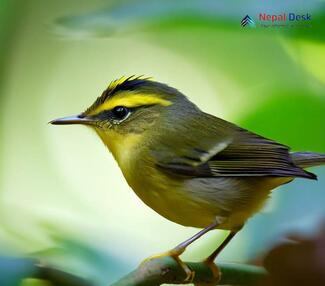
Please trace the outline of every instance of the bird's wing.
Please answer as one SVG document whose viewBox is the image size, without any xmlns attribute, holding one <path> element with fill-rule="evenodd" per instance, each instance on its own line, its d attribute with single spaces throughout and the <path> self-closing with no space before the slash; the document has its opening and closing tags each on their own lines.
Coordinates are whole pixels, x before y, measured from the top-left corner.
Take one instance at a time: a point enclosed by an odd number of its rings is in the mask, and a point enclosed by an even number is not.
<svg viewBox="0 0 325 286">
<path fill-rule="evenodd" d="M 270 176 L 293 177 L 303 177 L 315 179 L 315 175 L 304 170 L 294 164 L 290 156 L 288 147 L 253 133 L 223 120 L 213 117 L 214 126 L 207 127 L 200 132 L 194 141 L 192 137 L 194 132 L 189 136 L 184 135 L 181 142 L 169 142 L 169 145 L 173 143 L 183 147 L 175 152 L 175 148 L 168 148 L 162 152 L 156 152 L 156 164 L 161 168 L 171 174 L 196 177 L 243 176 Z"/>
</svg>

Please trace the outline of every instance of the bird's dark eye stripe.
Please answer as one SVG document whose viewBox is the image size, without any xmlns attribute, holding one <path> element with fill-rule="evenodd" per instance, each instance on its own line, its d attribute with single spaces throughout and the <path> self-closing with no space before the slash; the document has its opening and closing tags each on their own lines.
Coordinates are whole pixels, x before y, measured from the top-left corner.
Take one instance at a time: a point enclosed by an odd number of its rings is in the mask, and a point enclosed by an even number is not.
<svg viewBox="0 0 325 286">
<path fill-rule="evenodd" d="M 121 106 L 118 106 L 110 110 L 105 110 L 94 116 L 98 119 L 101 120 L 115 119 L 113 120 L 121 120 L 125 118 L 129 113 L 133 111 L 134 108 L 129 108 Z"/>
<path fill-rule="evenodd" d="M 95 118 L 103 121 L 106 120 L 111 120 L 109 119 L 117 120 L 121 120 L 123 119 L 119 119 L 114 113 L 114 109 L 109 109 L 111 110 L 105 110 L 101 112 L 96 115 L 94 115 Z M 151 107 L 153 105 L 145 105 L 141 106 L 133 107 L 131 108 L 125 107 L 128 111 L 127 115 L 131 113 L 134 113 L 138 111 L 139 110 Z M 123 106 L 119 106 L 117 107 L 121 107 Z"/>
</svg>

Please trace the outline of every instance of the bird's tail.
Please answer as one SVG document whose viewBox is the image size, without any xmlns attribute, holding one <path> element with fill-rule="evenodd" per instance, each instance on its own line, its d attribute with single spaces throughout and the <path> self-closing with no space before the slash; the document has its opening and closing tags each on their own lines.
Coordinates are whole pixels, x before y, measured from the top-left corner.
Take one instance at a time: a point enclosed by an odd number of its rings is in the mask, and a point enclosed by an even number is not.
<svg viewBox="0 0 325 286">
<path fill-rule="evenodd" d="M 304 168 L 321 165 L 325 165 L 325 154 L 316 153 L 312 152 L 294 152 L 296 153 L 291 153 L 291 156 L 293 160 L 294 164 L 302 168 Z"/>
</svg>

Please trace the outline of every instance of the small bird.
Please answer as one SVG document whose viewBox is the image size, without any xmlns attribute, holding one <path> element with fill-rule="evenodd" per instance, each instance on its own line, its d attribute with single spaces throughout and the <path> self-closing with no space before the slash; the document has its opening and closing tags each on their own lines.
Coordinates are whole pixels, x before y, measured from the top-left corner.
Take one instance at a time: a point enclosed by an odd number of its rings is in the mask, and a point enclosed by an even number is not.
<svg viewBox="0 0 325 286">
<path fill-rule="evenodd" d="M 172 256 L 186 272 L 186 282 L 192 281 L 195 273 L 178 257 L 185 251 L 186 247 L 206 233 L 214 229 L 230 230 L 228 236 L 209 257 L 204 260 L 211 268 L 215 276 L 219 277 L 219 272 L 214 260 L 220 252 L 251 216 L 261 209 L 268 197 L 271 190 L 296 178 L 317 179 L 316 175 L 305 170 L 304 168 L 325 164 L 325 155 L 312 152 L 290 152 L 288 147 L 244 129 L 224 120 L 203 112 L 181 92 L 165 84 L 154 81 L 150 78 L 132 76 L 121 78 L 112 82 L 102 94 L 87 110 L 78 115 L 56 119 L 50 122 L 57 125 L 82 124 L 93 129 L 112 153 L 129 185 L 142 200 L 147 205 L 164 217 L 181 225 L 202 228 L 200 232 L 170 250 L 157 256 Z"/>
</svg>

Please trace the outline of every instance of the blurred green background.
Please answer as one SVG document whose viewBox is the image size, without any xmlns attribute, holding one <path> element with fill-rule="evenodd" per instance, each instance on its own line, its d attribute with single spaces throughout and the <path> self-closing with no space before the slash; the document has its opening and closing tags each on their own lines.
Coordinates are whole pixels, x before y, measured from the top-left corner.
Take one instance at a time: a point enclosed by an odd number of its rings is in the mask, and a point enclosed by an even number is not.
<svg viewBox="0 0 325 286">
<path fill-rule="evenodd" d="M 0 253 L 3 257 L 36 257 L 59 268 L 93 280 L 99 285 L 106 285 L 134 268 L 145 257 L 171 248 L 197 231 L 169 222 L 144 205 L 129 188 L 112 157 L 93 133 L 82 127 L 58 128 L 46 124 L 53 118 L 82 112 L 107 86 L 110 81 L 125 75 L 146 75 L 177 88 L 204 110 L 289 146 L 294 150 L 325 151 L 325 1 L 272 1 L 272 5 L 259 1 L 178 1 L 31 0 L 27 1 L 1 0 L 0 17 L 0 117 Z M 325 167 L 311 169 L 319 176 L 318 182 L 299 179 L 276 190 L 265 209 L 249 221 L 246 227 L 221 255 L 220 260 L 247 262 L 259 257 L 287 233 L 295 231 L 308 232 L 316 231 L 325 215 Z M 292 11 L 312 14 L 311 27 L 278 28 L 240 27 L 240 20 L 248 13 L 255 21 L 260 12 L 273 14 Z M 198 260 L 214 249 L 224 235 L 223 231 L 215 231 L 191 247 L 183 257 L 190 260 Z M 8 266 L 6 258 L 0 260 L 1 285 L 15 285 L 22 275 L 15 264 Z M 24 285 L 32 284 L 25 280 Z"/>
</svg>

